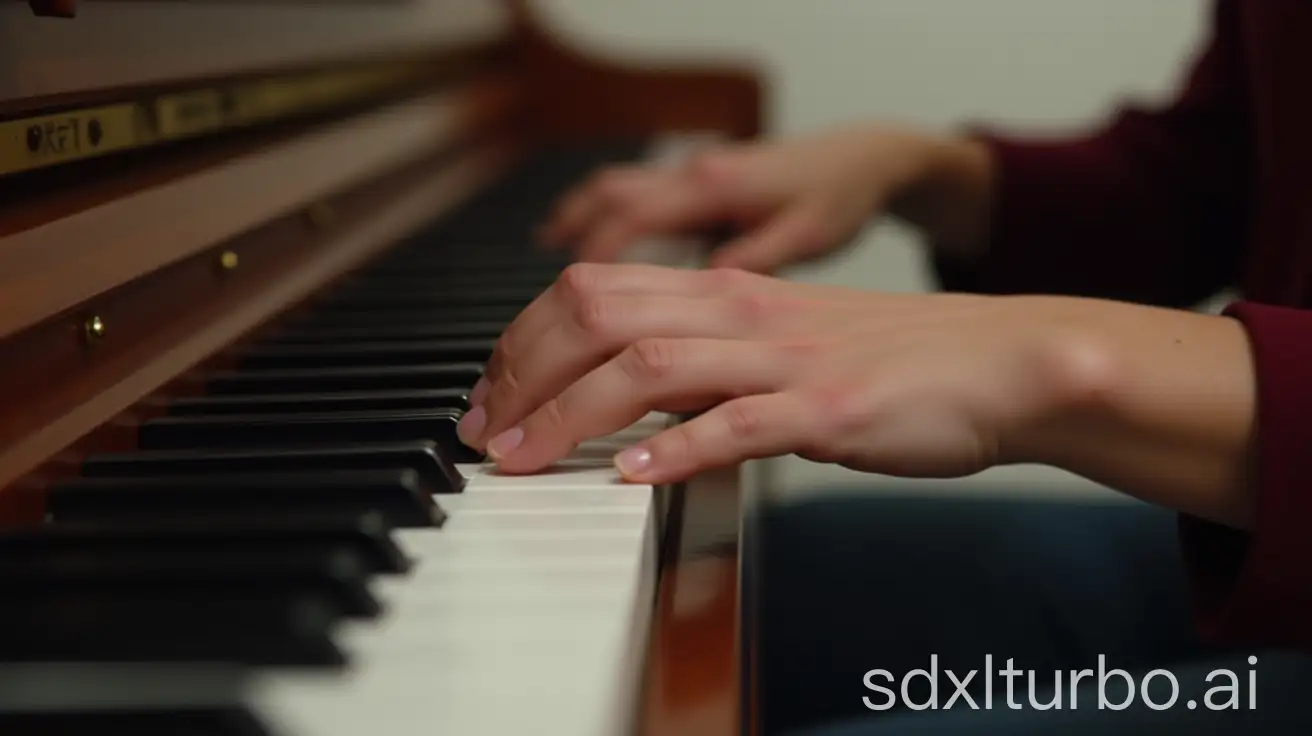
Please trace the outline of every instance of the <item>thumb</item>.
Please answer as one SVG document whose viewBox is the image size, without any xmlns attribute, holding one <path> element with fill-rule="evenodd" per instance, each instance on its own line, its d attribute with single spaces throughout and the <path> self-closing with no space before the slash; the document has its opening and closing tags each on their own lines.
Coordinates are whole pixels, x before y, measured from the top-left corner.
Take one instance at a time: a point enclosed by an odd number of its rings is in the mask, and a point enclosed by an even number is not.
<svg viewBox="0 0 1312 736">
<path fill-rule="evenodd" d="M 830 242 L 831 224 L 823 212 L 812 206 L 798 205 L 786 209 L 751 232 L 734 239 L 716 249 L 710 256 L 710 266 L 720 268 L 734 268 L 761 273 L 769 273 L 779 268 L 824 251 L 834 244 Z"/>
</svg>

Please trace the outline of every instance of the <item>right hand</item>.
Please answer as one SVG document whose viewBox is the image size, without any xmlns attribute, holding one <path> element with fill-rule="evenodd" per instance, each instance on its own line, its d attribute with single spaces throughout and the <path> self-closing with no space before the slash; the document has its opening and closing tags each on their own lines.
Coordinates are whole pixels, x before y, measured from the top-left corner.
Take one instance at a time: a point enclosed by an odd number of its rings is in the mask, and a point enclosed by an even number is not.
<svg viewBox="0 0 1312 736">
<path fill-rule="evenodd" d="M 987 179 L 972 175 L 971 167 L 979 168 L 981 145 L 881 127 L 863 126 L 795 140 L 728 146 L 704 150 L 676 167 L 630 166 L 601 170 L 563 199 L 541 232 L 546 247 L 571 249 L 580 261 L 605 262 L 615 261 L 629 245 L 643 238 L 698 233 L 718 226 L 731 226 L 737 235 L 712 253 L 710 265 L 766 273 L 827 254 L 851 241 L 871 217 L 890 212 L 933 230 L 938 224 L 924 219 L 962 219 L 948 210 L 955 206 L 952 183 Z"/>
</svg>

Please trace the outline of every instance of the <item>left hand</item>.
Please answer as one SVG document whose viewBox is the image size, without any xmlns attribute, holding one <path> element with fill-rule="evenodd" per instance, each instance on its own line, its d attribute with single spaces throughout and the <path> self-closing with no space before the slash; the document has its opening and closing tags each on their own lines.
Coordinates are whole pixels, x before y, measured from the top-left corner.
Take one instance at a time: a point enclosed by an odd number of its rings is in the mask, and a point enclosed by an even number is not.
<svg viewBox="0 0 1312 736">
<path fill-rule="evenodd" d="M 1094 394 L 1101 367 L 1096 352 L 1082 349 L 1079 339 L 1053 327 L 1062 312 L 1038 297 L 885 294 L 797 284 L 735 270 L 689 271 L 648 266 L 583 264 L 572 266 L 510 325 L 500 340 L 459 432 L 467 444 L 485 450 L 505 473 L 534 473 L 567 456 L 579 442 L 619 431 L 651 411 L 705 412 L 618 455 L 616 463 L 627 479 L 652 483 L 674 482 L 713 467 L 790 453 L 872 472 L 933 478 L 967 475 L 1000 463 L 1020 461 L 1008 453 L 1021 431 L 1040 424 L 1060 408 Z"/>
</svg>

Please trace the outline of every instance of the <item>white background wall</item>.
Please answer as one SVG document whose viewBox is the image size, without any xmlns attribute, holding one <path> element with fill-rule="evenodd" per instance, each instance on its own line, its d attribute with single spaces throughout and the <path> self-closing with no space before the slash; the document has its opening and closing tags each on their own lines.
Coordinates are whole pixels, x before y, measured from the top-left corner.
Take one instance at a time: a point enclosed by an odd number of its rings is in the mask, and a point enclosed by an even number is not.
<svg viewBox="0 0 1312 736">
<path fill-rule="evenodd" d="M 1128 98 L 1151 100 L 1170 93 L 1207 30 L 1210 0 L 537 0 L 544 15 L 571 40 L 620 57 L 729 55 L 757 62 L 770 78 L 770 126 L 776 134 L 801 133 L 852 120 L 874 118 L 943 127 L 979 120 L 1017 125 L 1062 128 L 1090 124 Z M 826 263 L 794 271 L 793 278 L 893 291 L 923 290 L 927 285 L 913 235 L 886 224 L 873 227 L 855 248 Z M 1047 469 L 1011 468 L 991 472 L 951 488 L 998 482 L 1021 492 L 1102 493 L 1088 483 Z M 785 488 L 800 490 L 842 484 L 870 485 L 870 478 L 790 459 L 777 465 L 777 481 Z"/>
</svg>

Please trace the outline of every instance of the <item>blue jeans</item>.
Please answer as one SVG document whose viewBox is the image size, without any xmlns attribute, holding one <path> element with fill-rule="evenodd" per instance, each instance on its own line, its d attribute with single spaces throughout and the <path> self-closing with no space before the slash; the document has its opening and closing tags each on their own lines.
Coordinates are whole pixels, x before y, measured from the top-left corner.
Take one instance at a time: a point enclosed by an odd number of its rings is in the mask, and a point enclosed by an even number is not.
<svg viewBox="0 0 1312 736">
<path fill-rule="evenodd" d="M 1173 513 L 1140 504 L 1102 504 L 895 497 L 883 492 L 776 506 L 765 511 L 761 524 L 759 670 L 763 733 L 796 736 L 877 736 L 911 734 L 1275 734 L 1312 733 L 1312 658 L 1293 653 L 1225 651 L 1202 644 L 1192 627 Z M 912 709 L 931 702 L 931 663 L 937 669 L 937 708 Z M 1099 708 L 1100 695 L 1113 706 L 1130 701 L 1126 709 Z M 1090 670 L 1071 686 L 1072 671 Z M 1206 679 L 1218 667 L 1234 673 Z"/>
</svg>

